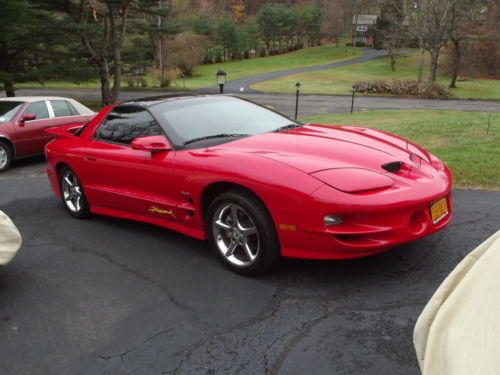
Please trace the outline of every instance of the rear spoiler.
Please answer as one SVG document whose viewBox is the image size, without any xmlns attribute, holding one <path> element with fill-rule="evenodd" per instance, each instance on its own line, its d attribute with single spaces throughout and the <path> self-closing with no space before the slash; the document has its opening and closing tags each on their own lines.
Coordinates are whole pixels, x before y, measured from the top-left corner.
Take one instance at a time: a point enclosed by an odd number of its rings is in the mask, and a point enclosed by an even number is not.
<svg viewBox="0 0 500 375">
<path fill-rule="evenodd" d="M 76 132 L 84 126 L 87 124 L 70 124 L 68 125 L 52 127 L 45 129 L 45 132 L 52 134 L 58 137 L 74 137 Z"/>
</svg>

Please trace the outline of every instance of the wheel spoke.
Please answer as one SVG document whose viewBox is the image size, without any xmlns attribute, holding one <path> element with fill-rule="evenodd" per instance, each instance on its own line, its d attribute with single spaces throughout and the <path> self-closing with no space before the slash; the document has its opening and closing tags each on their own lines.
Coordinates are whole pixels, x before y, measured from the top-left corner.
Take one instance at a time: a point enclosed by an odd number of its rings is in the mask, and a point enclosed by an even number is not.
<svg viewBox="0 0 500 375">
<path fill-rule="evenodd" d="M 256 227 L 251 227 L 247 228 L 243 227 L 239 222 L 238 227 L 238 228 L 242 233 L 245 239 L 246 238 L 254 234 L 257 234 L 257 230 Z"/>
<path fill-rule="evenodd" d="M 65 176 L 64 179 L 67 184 L 72 187 L 73 185 L 73 183 L 68 176 Z"/>
<path fill-rule="evenodd" d="M 225 255 L 228 257 L 232 256 L 238 245 L 236 242 L 232 241 L 228 247 Z"/>
<path fill-rule="evenodd" d="M 78 195 L 75 200 L 75 204 L 74 204 L 77 212 L 78 211 L 81 209 L 81 197 L 82 196 Z"/>
<path fill-rule="evenodd" d="M 233 205 L 232 204 L 230 209 L 231 209 L 230 213 L 232 220 L 232 222 L 233 226 L 237 226 L 239 223 L 237 212 L 237 208 Z"/>
<path fill-rule="evenodd" d="M 230 230 L 231 228 L 231 226 L 221 221 L 223 220 L 220 219 L 215 222 L 216 226 L 220 228 L 221 229 L 226 230 Z"/>
<path fill-rule="evenodd" d="M 248 243 L 247 241 L 244 241 L 243 246 L 242 246 L 244 250 L 250 261 L 254 260 L 256 256 L 252 253 Z"/>
</svg>

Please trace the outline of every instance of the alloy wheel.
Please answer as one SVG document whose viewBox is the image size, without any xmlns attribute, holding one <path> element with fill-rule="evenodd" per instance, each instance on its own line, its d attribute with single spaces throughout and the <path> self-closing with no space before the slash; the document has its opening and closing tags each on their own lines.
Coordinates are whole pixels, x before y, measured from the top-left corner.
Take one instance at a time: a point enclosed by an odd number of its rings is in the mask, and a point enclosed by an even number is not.
<svg viewBox="0 0 500 375">
<path fill-rule="evenodd" d="M 257 259 L 260 249 L 260 243 L 258 230 L 250 215 L 240 205 L 233 203 L 225 203 L 216 210 L 212 224 L 212 232 L 218 249 L 224 258 L 233 265 L 240 267 L 248 267 Z"/>
<path fill-rule="evenodd" d="M 66 170 L 61 179 L 61 189 L 64 201 L 67 207 L 71 212 L 76 213 L 80 212 L 82 208 L 83 202 L 83 195 L 81 186 L 79 181 L 76 175 L 70 170 Z"/>
</svg>

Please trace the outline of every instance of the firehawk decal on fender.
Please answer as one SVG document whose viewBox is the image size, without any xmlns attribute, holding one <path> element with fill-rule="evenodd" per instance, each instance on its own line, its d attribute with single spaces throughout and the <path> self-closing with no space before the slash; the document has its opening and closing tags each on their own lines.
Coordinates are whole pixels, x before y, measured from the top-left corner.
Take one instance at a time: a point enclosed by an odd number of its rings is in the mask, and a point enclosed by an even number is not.
<svg viewBox="0 0 500 375">
<path fill-rule="evenodd" d="M 175 213 L 174 215 L 173 210 L 166 210 L 155 206 L 151 206 L 148 210 L 148 212 L 152 213 L 156 213 L 160 215 L 164 215 L 171 216 L 175 218 L 176 218 Z"/>
<path fill-rule="evenodd" d="M 302 125 L 278 113 L 248 101 L 231 96 L 173 95 L 133 100 L 105 108 L 87 125 L 76 130 L 74 125 L 49 130 L 57 138 L 47 145 L 46 154 L 49 164 L 47 171 L 54 193 L 59 196 L 72 216 L 82 219 L 92 213 L 119 217 L 159 225 L 202 240 L 207 239 L 225 264 L 234 271 L 246 275 L 256 275 L 276 264 L 281 257 L 336 259 L 361 257 L 384 251 L 394 246 L 427 236 L 446 227 L 452 218 L 451 173 L 439 159 L 411 142 L 390 134 L 367 128 L 347 126 Z"/>
</svg>

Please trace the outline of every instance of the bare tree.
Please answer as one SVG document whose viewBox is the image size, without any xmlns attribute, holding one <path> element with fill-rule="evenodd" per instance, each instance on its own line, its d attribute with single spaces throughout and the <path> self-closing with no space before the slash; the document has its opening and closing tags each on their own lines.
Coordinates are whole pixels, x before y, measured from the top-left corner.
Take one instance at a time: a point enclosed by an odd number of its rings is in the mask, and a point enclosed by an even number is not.
<svg viewBox="0 0 500 375">
<path fill-rule="evenodd" d="M 479 9 L 482 2 L 481 0 L 457 0 L 451 10 L 450 17 L 450 21 L 448 33 L 449 38 L 452 43 L 452 61 L 451 65 L 452 69 L 452 76 L 449 88 L 455 88 L 458 75 L 461 63 L 462 52 L 461 48 L 463 43 L 471 37 L 470 32 L 471 25 L 477 23 L 477 19 L 480 14 Z"/>
<path fill-rule="evenodd" d="M 442 47 L 447 43 L 449 37 L 448 32 L 450 29 L 452 10 L 459 0 L 421 0 L 410 3 L 407 9 L 409 20 L 409 34 L 416 40 L 417 40 L 421 50 L 427 50 L 431 56 L 429 80 L 433 82 L 436 80 L 439 58 Z"/>
</svg>

